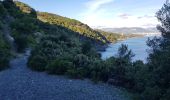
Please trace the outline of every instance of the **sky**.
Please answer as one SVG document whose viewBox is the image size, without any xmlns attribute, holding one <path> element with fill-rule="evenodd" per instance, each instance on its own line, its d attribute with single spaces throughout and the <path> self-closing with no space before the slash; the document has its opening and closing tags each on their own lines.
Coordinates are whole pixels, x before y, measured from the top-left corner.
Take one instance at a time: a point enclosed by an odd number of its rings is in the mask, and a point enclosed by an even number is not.
<svg viewBox="0 0 170 100">
<path fill-rule="evenodd" d="M 71 18 L 76 19 L 94 28 L 99 28 L 103 27 L 108 28 L 129 27 L 141 27 L 145 28 L 150 27 L 155 27 L 155 26 L 160 23 L 156 20 L 155 14 L 162 6 L 165 1 L 166 0 L 40 0 L 18 0 L 25 3 L 29 5 L 38 11 L 48 12 L 52 13 Z"/>
</svg>

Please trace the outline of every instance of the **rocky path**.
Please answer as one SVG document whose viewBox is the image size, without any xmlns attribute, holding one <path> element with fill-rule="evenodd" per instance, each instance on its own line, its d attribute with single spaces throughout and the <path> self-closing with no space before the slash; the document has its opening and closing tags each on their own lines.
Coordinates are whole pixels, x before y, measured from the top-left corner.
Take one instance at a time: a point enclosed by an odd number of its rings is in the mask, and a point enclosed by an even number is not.
<svg viewBox="0 0 170 100">
<path fill-rule="evenodd" d="M 74 80 L 70 79 L 60 76 L 53 76 L 42 73 L 34 72 L 28 69 L 26 65 L 29 54 L 29 50 L 27 50 L 27 52 L 23 55 L 14 59 L 10 62 L 10 69 L 0 72 L 0 100 L 127 100 L 127 99 L 123 94 L 123 93 L 120 89 L 104 84 L 95 84 L 90 81 L 86 80 Z"/>
</svg>

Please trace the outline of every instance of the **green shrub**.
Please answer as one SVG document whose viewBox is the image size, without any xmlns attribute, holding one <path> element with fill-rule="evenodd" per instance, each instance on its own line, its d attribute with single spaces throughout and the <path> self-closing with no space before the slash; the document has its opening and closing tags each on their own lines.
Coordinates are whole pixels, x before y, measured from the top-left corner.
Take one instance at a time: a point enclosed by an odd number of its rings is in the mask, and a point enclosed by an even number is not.
<svg viewBox="0 0 170 100">
<path fill-rule="evenodd" d="M 0 71 L 9 67 L 9 61 L 10 55 L 8 51 L 4 49 L 1 49 L 0 47 Z"/>
<path fill-rule="evenodd" d="M 29 60 L 28 65 L 32 70 L 41 71 L 45 71 L 45 69 L 47 65 L 47 60 L 43 57 L 38 55 L 36 56 L 30 57 Z"/>
<path fill-rule="evenodd" d="M 81 79 L 85 78 L 86 74 L 86 70 L 82 68 L 77 68 L 79 69 L 74 68 L 71 68 L 70 70 L 69 68 L 66 74 L 71 78 Z"/>
<path fill-rule="evenodd" d="M 1 21 L 0 22 L 0 31 L 2 29 L 3 25 Z"/>
<path fill-rule="evenodd" d="M 83 68 L 88 67 L 89 63 L 90 63 L 89 59 L 86 55 L 80 54 L 79 54 L 75 56 L 73 60 L 73 62 L 76 68 L 81 68 L 82 67 Z"/>
<path fill-rule="evenodd" d="M 98 81 L 102 81 L 106 82 L 108 80 L 110 72 L 110 68 L 107 66 L 106 65 L 105 61 L 97 60 L 93 59 L 92 63 L 88 66 L 90 66 L 89 71 L 90 69 L 90 77 L 93 81 L 97 82 Z"/>
<path fill-rule="evenodd" d="M 68 77 L 73 78 L 77 78 L 77 74 L 78 74 L 76 70 L 77 69 L 68 69 L 66 75 L 68 75 Z"/>
<path fill-rule="evenodd" d="M 72 66 L 70 62 L 64 60 L 58 59 L 55 60 L 50 63 L 49 64 L 46 69 L 47 70 L 49 74 L 59 74 L 60 75 L 65 74 L 65 73 L 67 70 L 67 68 Z"/>
<path fill-rule="evenodd" d="M 68 69 L 67 74 L 69 77 L 74 78 L 81 78 L 81 79 L 89 76 L 90 71 L 89 70 L 90 59 L 88 58 L 89 57 L 83 54 L 78 54 L 74 57 L 73 62 L 74 66 Z"/>
<path fill-rule="evenodd" d="M 85 54 L 86 54 L 91 51 L 92 46 L 90 41 L 85 41 L 84 43 L 83 41 L 82 48 L 82 53 Z"/>
<path fill-rule="evenodd" d="M 156 87 L 146 87 L 145 91 L 142 93 L 141 100 L 160 100 L 160 98 L 162 94 L 161 93 L 161 89 L 159 87 L 155 86 Z"/>
<path fill-rule="evenodd" d="M 4 17 L 7 13 L 6 10 L 1 2 L 0 3 L 0 13 L 1 11 L 0 17 Z"/>
<path fill-rule="evenodd" d="M 1 32 L 0 33 L 0 70 L 2 70 L 8 67 L 9 67 L 9 63 L 10 57 L 11 56 L 10 53 L 10 47 L 9 46 L 4 39 Z"/>
<path fill-rule="evenodd" d="M 17 44 L 17 48 L 18 52 L 23 52 L 26 47 L 28 46 L 27 37 L 25 36 L 19 36 L 15 38 L 15 43 Z"/>
<path fill-rule="evenodd" d="M 164 93 L 162 100 L 170 100 L 170 94 L 169 96 L 170 92 L 170 88 L 168 89 L 167 90 L 165 94 Z"/>
</svg>

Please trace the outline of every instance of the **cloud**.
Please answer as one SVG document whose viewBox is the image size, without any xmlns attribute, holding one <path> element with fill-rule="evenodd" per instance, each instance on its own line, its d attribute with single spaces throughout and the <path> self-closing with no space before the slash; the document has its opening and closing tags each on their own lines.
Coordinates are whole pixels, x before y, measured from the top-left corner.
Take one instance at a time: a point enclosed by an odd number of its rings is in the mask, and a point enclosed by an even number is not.
<svg viewBox="0 0 170 100">
<path fill-rule="evenodd" d="M 125 13 L 121 14 L 117 16 L 123 19 L 127 19 L 132 15 Z"/>
<path fill-rule="evenodd" d="M 92 0 L 90 1 L 85 4 L 88 10 L 87 12 L 90 13 L 94 12 L 100 9 L 102 6 L 103 5 L 107 4 L 114 1 L 115 0 Z"/>
<path fill-rule="evenodd" d="M 144 24 L 143 27 L 151 27 L 155 26 L 155 24 Z"/>
<path fill-rule="evenodd" d="M 114 28 L 112 27 L 155 27 L 158 23 L 157 19 L 154 17 L 152 13 L 140 13 L 136 12 L 132 13 L 128 13 L 117 8 L 117 6 L 112 6 L 108 7 L 108 5 L 113 4 L 115 0 L 90 0 L 84 4 L 85 8 L 85 9 L 80 15 L 80 19 L 83 23 L 87 24 L 91 27 L 98 27 L 98 26 Z M 130 11 L 128 12 L 132 11 L 128 9 Z M 121 7 L 120 5 L 119 7 Z M 124 9 L 123 7 L 122 9 Z M 141 15 L 142 14 L 144 15 Z"/>
<path fill-rule="evenodd" d="M 107 21 L 104 20 L 106 20 L 106 16 L 109 16 L 110 12 L 108 10 L 105 5 L 106 5 L 113 2 L 115 0 L 91 0 L 89 1 L 84 4 L 85 6 L 85 11 L 80 14 L 80 18 L 81 18 L 80 20 L 84 23 L 88 24 L 90 26 L 97 26 L 101 24 L 103 24 Z"/>
<path fill-rule="evenodd" d="M 106 26 L 109 27 L 141 27 L 145 28 L 150 27 L 156 27 L 156 26 L 158 23 L 157 19 L 155 18 L 157 17 L 148 17 L 147 15 L 147 17 L 144 15 L 142 15 L 146 17 L 144 17 L 139 19 L 138 16 L 139 15 L 132 15 L 126 16 L 128 15 L 125 16 L 126 15 L 122 16 L 125 17 L 123 16 L 127 17 L 129 18 L 123 18 L 118 16 L 119 17 L 114 17 L 112 20 L 111 18 L 109 23 L 111 23 L 110 26 Z"/>
<path fill-rule="evenodd" d="M 149 15 L 145 15 L 143 16 L 139 16 L 138 19 L 146 18 L 150 19 L 148 18 L 154 18 L 154 16 Z"/>
</svg>

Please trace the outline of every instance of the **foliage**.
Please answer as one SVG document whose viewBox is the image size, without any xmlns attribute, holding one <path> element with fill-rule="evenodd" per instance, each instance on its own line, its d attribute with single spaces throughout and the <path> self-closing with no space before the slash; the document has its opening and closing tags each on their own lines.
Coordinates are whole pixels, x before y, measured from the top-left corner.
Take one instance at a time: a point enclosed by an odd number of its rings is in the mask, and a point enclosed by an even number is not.
<svg viewBox="0 0 170 100">
<path fill-rule="evenodd" d="M 123 44 L 122 44 L 120 48 L 118 50 L 117 56 L 119 59 L 128 60 L 129 62 L 133 59 L 131 58 L 135 56 L 133 52 L 130 50 L 128 50 L 128 46 Z"/>
<path fill-rule="evenodd" d="M 31 57 L 30 58 L 30 59 L 28 63 L 28 66 L 33 70 L 40 71 L 44 71 L 46 67 L 47 63 L 46 59 L 43 57 L 39 55 Z"/>
<path fill-rule="evenodd" d="M 18 1 L 15 1 L 15 5 L 23 12 L 34 17 L 36 17 L 36 11 L 33 9 L 28 5 Z"/>
<path fill-rule="evenodd" d="M 85 54 L 86 54 L 90 51 L 91 51 L 92 46 L 90 42 L 88 41 L 84 42 L 83 41 L 82 48 L 82 53 Z"/>
<path fill-rule="evenodd" d="M 73 67 L 70 67 L 67 73 L 67 75 L 68 75 L 73 78 L 82 78 L 87 76 L 87 70 L 90 63 L 90 61 L 88 57 L 88 56 L 81 54 L 77 54 L 74 58 L 72 64 L 73 62 Z"/>
<path fill-rule="evenodd" d="M 153 40 L 149 40 L 148 43 L 148 44 L 151 48 L 151 49 L 148 60 L 149 60 L 148 65 L 150 72 L 150 80 L 145 83 L 147 83 L 146 87 L 147 87 L 142 94 L 143 98 L 144 96 L 146 100 L 162 100 L 163 97 L 163 100 L 168 100 L 169 96 L 166 95 L 166 93 L 170 90 L 168 90 L 170 87 L 170 77 L 169 79 L 170 73 L 170 58 L 169 60 L 170 56 L 170 36 L 169 34 L 170 30 L 169 26 L 170 26 L 169 18 L 169 14 L 170 10 L 169 11 L 170 5 L 170 3 L 168 2 L 166 3 L 165 3 L 163 7 L 157 12 L 157 17 L 158 19 L 161 23 L 162 24 L 158 26 L 158 28 L 162 34 L 162 37 L 158 38 L 154 38 Z M 154 93 L 153 91 L 154 89 Z"/>
<path fill-rule="evenodd" d="M 2 29 L 3 25 L 3 24 L 0 20 L 0 31 Z"/>
<path fill-rule="evenodd" d="M 4 17 L 4 14 L 5 16 L 7 12 L 6 11 L 6 10 L 3 5 L 1 1 L 0 2 L 0 13 L 1 11 L 0 17 Z"/>
<path fill-rule="evenodd" d="M 149 45 L 151 49 L 149 51 L 148 63 L 145 65 L 141 63 L 143 62 L 138 61 L 133 63 L 133 65 L 134 67 L 130 69 L 129 70 L 126 76 L 131 80 L 133 86 L 131 88 L 135 94 L 136 93 L 138 95 L 136 99 L 137 100 L 169 100 L 170 96 L 169 98 L 170 78 L 170 61 L 170 36 L 170 30 L 169 25 L 170 27 L 169 16 L 170 12 L 169 7 L 170 9 L 170 3 L 168 2 L 164 4 L 164 5 L 156 14 L 158 19 L 161 23 L 162 24 L 158 26 L 158 28 L 162 34 L 162 37 L 156 37 L 147 41 L 148 47 Z"/>
<path fill-rule="evenodd" d="M 34 34 L 32 33 L 37 32 L 35 31 L 39 29 L 38 28 L 36 24 L 36 20 L 32 18 L 28 17 L 22 17 L 24 18 L 17 19 L 13 22 L 12 22 L 11 26 L 13 33 L 14 34 L 12 34 L 18 47 L 18 50 L 19 52 L 22 51 L 27 47 L 33 43 L 34 43 L 35 40 L 29 41 L 30 40 L 33 38 L 34 38 Z"/>
<path fill-rule="evenodd" d="M 70 68 L 72 65 L 72 63 L 70 63 L 67 61 L 59 59 L 56 59 L 50 63 L 47 67 L 46 70 L 47 70 L 49 74 L 56 74 L 61 75 L 65 74 L 69 66 Z"/>
<path fill-rule="evenodd" d="M 18 48 L 17 48 L 19 52 L 23 51 L 24 49 L 33 43 L 34 43 L 34 39 L 33 41 L 34 35 L 32 34 L 38 30 L 38 29 L 36 15 L 35 11 L 27 5 L 17 1 L 15 2 L 7 0 L 4 0 L 2 3 L 2 7 L 0 7 L 1 8 L 3 8 L 6 13 L 7 14 L 1 14 L 6 17 L 3 18 L 3 20 L 6 21 L 5 24 L 11 24 L 10 27 L 11 30 L 12 28 L 12 34 L 14 38 Z M 34 16 L 33 14 L 32 12 L 34 12 Z M 26 11 L 27 9 L 27 13 Z M 28 13 L 29 12 L 31 13 Z"/>
<path fill-rule="evenodd" d="M 10 55 L 10 50 L 9 46 L 5 41 L 3 38 L 1 31 L 0 33 L 0 70 L 7 68 L 8 66 Z"/>
</svg>

